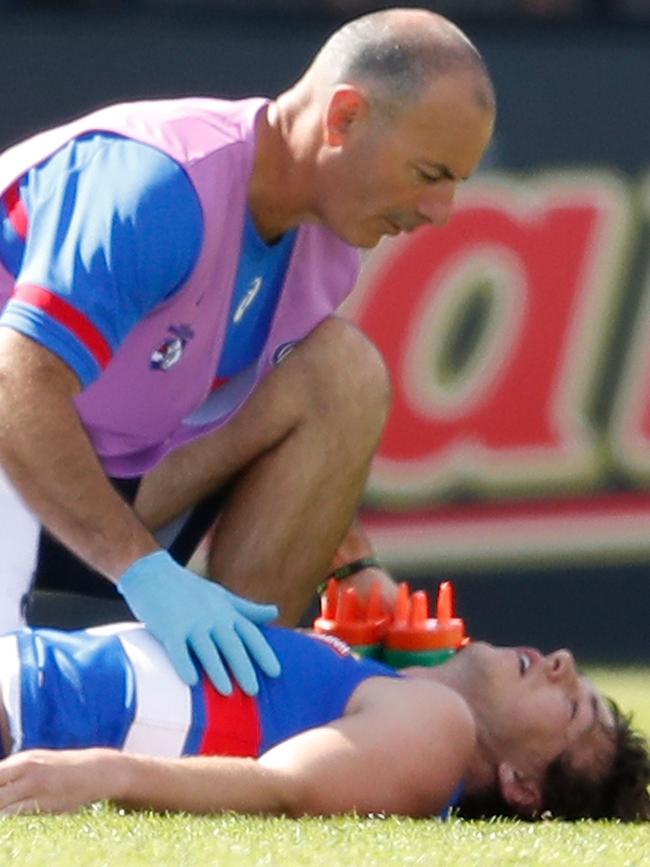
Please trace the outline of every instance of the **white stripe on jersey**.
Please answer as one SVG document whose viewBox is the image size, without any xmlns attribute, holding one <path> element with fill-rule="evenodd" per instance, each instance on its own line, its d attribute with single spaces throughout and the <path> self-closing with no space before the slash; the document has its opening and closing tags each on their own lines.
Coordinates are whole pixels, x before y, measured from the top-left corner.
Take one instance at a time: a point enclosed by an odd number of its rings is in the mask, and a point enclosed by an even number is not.
<svg viewBox="0 0 650 867">
<path fill-rule="evenodd" d="M 21 750 L 23 737 L 22 727 L 20 677 L 20 667 L 18 651 L 18 641 L 15 635 L 0 636 L 0 691 L 8 719 L 12 741 L 11 753 Z"/>
<path fill-rule="evenodd" d="M 191 689 L 178 676 L 162 646 L 140 623 L 127 624 L 114 624 L 85 630 L 92 635 L 116 635 L 131 663 L 135 680 L 136 709 L 134 719 L 122 748 L 126 752 L 169 757 L 181 756 L 192 721 Z"/>
</svg>

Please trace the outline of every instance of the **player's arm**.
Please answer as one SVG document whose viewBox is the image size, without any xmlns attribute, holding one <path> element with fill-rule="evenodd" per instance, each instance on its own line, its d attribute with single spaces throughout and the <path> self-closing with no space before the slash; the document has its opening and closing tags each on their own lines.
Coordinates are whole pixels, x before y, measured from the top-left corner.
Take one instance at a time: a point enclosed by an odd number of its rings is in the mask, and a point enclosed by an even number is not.
<svg viewBox="0 0 650 867">
<path fill-rule="evenodd" d="M 264 769 L 255 759 L 220 757 L 156 758 L 125 754 L 111 749 L 94 748 L 75 750 L 33 750 L 13 755 L 0 762 L 0 816 L 33 812 L 61 813 L 74 811 L 93 802 L 109 800 L 131 808 L 206 813 L 234 810 L 249 813 L 283 813 L 285 785 L 281 773 Z"/>
<path fill-rule="evenodd" d="M 336 722 L 302 733 L 276 746 L 258 760 L 220 757 L 169 759 L 134 756 L 103 749 L 59 752 L 36 751 L 15 755 L 0 763 L 0 813 L 38 810 L 50 812 L 69 811 L 96 800 L 110 799 L 130 808 L 211 813 L 229 810 L 245 813 L 300 815 L 328 815 L 354 810 L 360 813 L 387 812 L 420 816 L 435 814 L 445 806 L 468 766 L 474 745 L 474 722 L 467 707 L 458 695 L 445 688 L 409 681 L 382 681 L 378 690 L 376 680 L 364 698 L 361 687 L 359 707 Z"/>
<path fill-rule="evenodd" d="M 352 699 L 356 706 L 341 719 L 326 726 L 308 731 L 277 746 L 260 758 L 263 768 L 277 771 L 286 780 L 287 803 L 284 810 L 291 815 L 325 815 L 353 811 L 363 814 L 382 812 L 418 816 L 437 814 L 446 806 L 468 767 L 475 747 L 475 724 L 468 707 L 458 694 L 445 687 L 414 679 L 384 680 L 373 679 L 361 685 Z"/>
</svg>

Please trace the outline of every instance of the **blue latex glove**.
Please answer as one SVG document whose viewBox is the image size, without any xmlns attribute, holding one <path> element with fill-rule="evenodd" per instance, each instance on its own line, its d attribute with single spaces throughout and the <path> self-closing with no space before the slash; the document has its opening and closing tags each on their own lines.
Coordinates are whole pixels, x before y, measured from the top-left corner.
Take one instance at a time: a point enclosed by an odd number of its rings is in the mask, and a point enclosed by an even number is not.
<svg viewBox="0 0 650 867">
<path fill-rule="evenodd" d="M 190 655 L 191 649 L 218 691 L 224 695 L 232 694 L 232 684 L 224 663 L 228 666 L 234 678 L 248 695 L 257 695 L 258 681 L 249 655 L 268 676 L 277 676 L 280 672 L 280 666 L 276 656 L 255 624 L 267 623 L 277 617 L 278 609 L 273 605 L 261 605 L 237 596 L 218 584 L 202 578 L 177 564 L 167 552 L 161 550 L 145 556 L 134 562 L 120 578 L 117 587 L 136 616 L 163 645 L 179 676 L 189 685 L 197 683 L 198 673 Z"/>
</svg>

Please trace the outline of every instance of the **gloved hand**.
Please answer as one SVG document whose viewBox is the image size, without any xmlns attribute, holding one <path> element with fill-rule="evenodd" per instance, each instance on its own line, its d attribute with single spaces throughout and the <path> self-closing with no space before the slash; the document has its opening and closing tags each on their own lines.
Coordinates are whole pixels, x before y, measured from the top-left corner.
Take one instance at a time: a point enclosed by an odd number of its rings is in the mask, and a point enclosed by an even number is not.
<svg viewBox="0 0 650 867">
<path fill-rule="evenodd" d="M 200 577 L 176 563 L 166 551 L 159 550 L 136 560 L 121 576 L 117 587 L 136 616 L 164 646 L 179 676 L 190 686 L 197 682 L 198 674 L 189 652 L 191 648 L 218 691 L 226 696 L 232 693 L 232 684 L 223 662 L 228 665 L 233 676 L 246 694 L 255 695 L 258 691 L 258 682 L 249 654 L 267 676 L 277 676 L 280 672 L 280 666 L 276 656 L 255 624 L 267 623 L 277 617 L 278 609 L 273 605 L 261 605 L 235 595 L 220 585 Z"/>
</svg>

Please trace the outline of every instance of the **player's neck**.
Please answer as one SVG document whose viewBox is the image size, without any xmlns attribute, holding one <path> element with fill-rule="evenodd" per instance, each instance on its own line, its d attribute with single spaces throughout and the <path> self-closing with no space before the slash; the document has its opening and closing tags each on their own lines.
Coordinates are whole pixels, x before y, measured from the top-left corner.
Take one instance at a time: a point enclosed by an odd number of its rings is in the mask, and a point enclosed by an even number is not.
<svg viewBox="0 0 650 867">
<path fill-rule="evenodd" d="M 415 666 L 403 669 L 401 673 L 411 677 L 420 678 L 443 685 L 460 694 L 466 701 L 475 721 L 476 729 L 476 743 L 472 757 L 466 772 L 463 777 L 463 783 L 465 791 L 470 794 L 486 790 L 493 786 L 496 780 L 496 766 L 498 759 L 498 750 L 491 737 L 482 717 L 465 697 L 462 685 L 463 678 L 462 667 L 452 659 L 442 665 L 431 667 Z"/>
<path fill-rule="evenodd" d="M 444 685 L 457 692 L 463 695 L 463 667 L 459 662 L 457 655 L 455 655 L 441 665 L 429 666 L 410 666 L 402 669 L 401 673 L 410 676 L 429 680 Z"/>
</svg>

